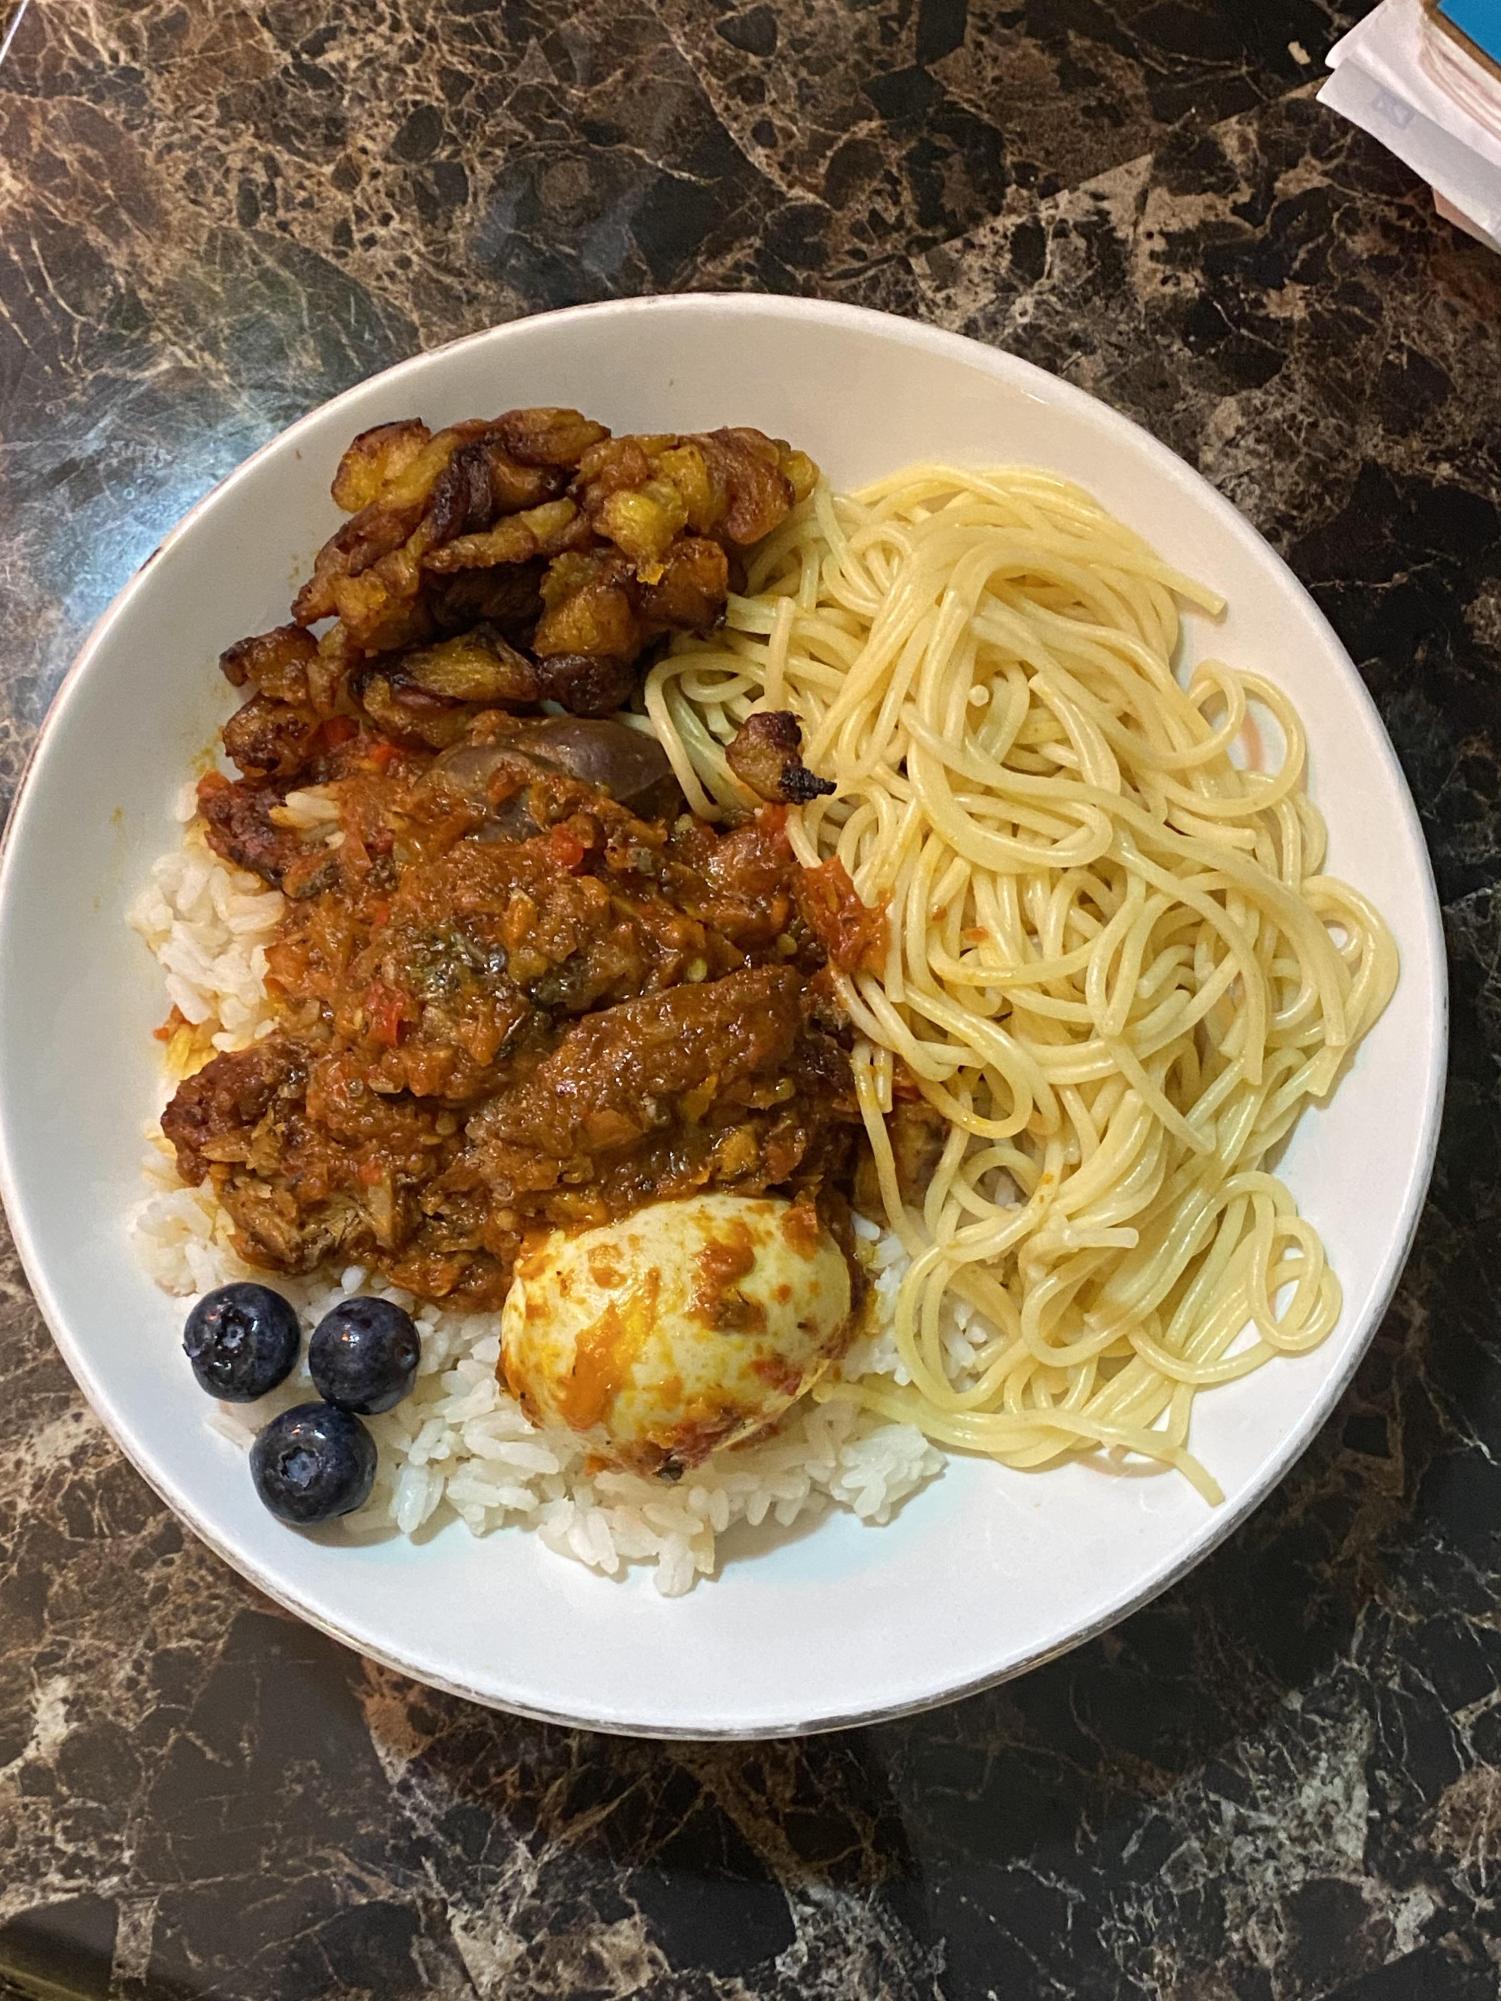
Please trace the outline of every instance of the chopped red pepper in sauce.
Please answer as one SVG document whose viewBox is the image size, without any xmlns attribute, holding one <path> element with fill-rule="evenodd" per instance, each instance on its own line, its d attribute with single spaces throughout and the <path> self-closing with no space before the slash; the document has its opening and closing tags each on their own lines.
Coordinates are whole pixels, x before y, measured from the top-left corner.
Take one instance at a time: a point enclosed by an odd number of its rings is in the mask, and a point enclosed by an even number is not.
<svg viewBox="0 0 1501 2001">
<path fill-rule="evenodd" d="M 827 953 L 831 963 L 844 972 L 864 971 L 879 973 L 884 966 L 888 942 L 888 926 L 885 905 L 870 906 L 860 898 L 842 860 L 835 856 L 817 867 L 801 871 L 795 892 L 803 917 Z"/>
</svg>

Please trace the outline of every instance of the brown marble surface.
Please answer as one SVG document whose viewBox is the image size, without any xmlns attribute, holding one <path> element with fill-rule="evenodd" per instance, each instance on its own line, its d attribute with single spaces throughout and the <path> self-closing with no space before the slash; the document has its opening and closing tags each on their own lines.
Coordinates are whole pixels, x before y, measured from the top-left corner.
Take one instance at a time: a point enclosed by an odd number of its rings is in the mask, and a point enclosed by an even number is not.
<svg viewBox="0 0 1501 2001">
<path fill-rule="evenodd" d="M 1439 222 L 1405 172 L 1311 101 L 1318 60 L 1354 9 L 1304 0 L 890 0 L 542 7 L 533 0 L 276 0 L 258 8 L 146 0 L 32 0 L 0 72 L 0 800 L 84 627 L 188 502 L 288 419 L 398 355 L 523 311 L 616 293 L 715 285 L 806 291 L 892 307 L 1018 350 L 1141 418 L 1238 501 L 1316 592 L 1373 688 L 1423 812 L 1444 903 L 1455 992 L 1451 1091 L 1434 1191 L 1407 1278 L 1349 1397 L 1289 1481 L 1227 1550 L 1118 1632 L 995 1694 L 905 1724 L 798 1744 L 670 1749 L 568 1734 L 472 1710 L 363 1663 L 274 1612 L 189 1539 L 120 1459 L 55 1356 L 12 1258 L 0 1257 L 0 1993 L 29 1996 L 709 1998 L 1169 1997 L 1171 2001 L 1484 2001 L 1501 1987 L 1501 1369 L 1496 1248 L 1501 1219 L 1501 263 Z"/>
</svg>

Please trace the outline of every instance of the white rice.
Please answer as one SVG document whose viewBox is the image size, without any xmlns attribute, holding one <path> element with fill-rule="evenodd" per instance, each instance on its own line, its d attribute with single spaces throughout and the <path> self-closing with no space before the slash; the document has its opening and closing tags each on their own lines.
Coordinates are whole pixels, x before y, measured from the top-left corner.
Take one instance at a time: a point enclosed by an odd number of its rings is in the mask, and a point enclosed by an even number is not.
<svg viewBox="0 0 1501 2001">
<path fill-rule="evenodd" d="M 344 1520 L 350 1534 L 421 1532 L 456 1516 L 477 1536 L 508 1524 L 535 1530 L 551 1550 L 613 1576 L 632 1563 L 651 1564 L 658 1591 L 676 1597 L 716 1569 L 717 1540 L 737 1523 L 786 1527 L 837 1504 L 869 1524 L 885 1523 L 902 1501 L 940 1470 L 943 1456 L 912 1426 L 875 1420 L 844 1401 L 802 1402 L 764 1439 L 719 1453 L 674 1484 L 618 1471 L 588 1471 L 583 1444 L 535 1429 L 497 1379 L 498 1314 L 439 1310 L 356 1267 L 277 1285 L 297 1306 L 308 1331 L 337 1300 L 353 1292 L 380 1293 L 412 1311 L 423 1341 L 416 1388 L 396 1409 L 367 1421 L 380 1449 L 376 1483 L 364 1508 Z M 166 1046 L 172 1080 L 210 1052 L 242 1047 L 274 1026 L 265 991 L 265 945 L 283 915 L 282 896 L 215 857 L 204 844 L 188 787 L 178 810 L 187 828 L 183 846 L 160 859 L 128 917 L 162 966 L 168 994 L 188 1025 Z M 228 1219 L 206 1188 L 183 1188 L 158 1127 L 150 1128 L 146 1173 L 150 1191 L 132 1222 L 145 1269 L 164 1290 L 186 1297 L 254 1273 L 234 1254 Z M 903 1381 L 887 1313 L 905 1260 L 896 1237 L 857 1218 L 875 1295 L 874 1321 L 845 1362 L 847 1377 L 875 1371 Z M 209 1423 L 243 1449 L 276 1412 L 313 1395 L 304 1367 L 277 1392 L 253 1405 L 217 1405 Z M 290 795 L 287 805 L 305 828 L 326 820 L 325 802 L 312 792 Z M 947 1335 L 952 1361 L 962 1368 L 974 1352 L 957 1322 Z"/>
</svg>

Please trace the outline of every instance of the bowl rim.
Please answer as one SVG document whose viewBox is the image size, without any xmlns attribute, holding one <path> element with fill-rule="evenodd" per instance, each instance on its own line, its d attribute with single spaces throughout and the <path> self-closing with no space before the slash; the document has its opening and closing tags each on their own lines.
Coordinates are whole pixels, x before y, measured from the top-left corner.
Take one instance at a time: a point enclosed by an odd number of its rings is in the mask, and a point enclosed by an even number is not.
<svg viewBox="0 0 1501 2001">
<path fill-rule="evenodd" d="M 0 838 L 0 941 L 4 938 L 16 876 L 16 837 L 60 719 L 156 560 L 190 533 L 202 515 L 228 497 L 265 457 L 290 447 L 316 423 L 381 382 L 394 382 L 442 353 L 498 341 L 523 323 L 710 313 L 740 318 L 787 317 L 872 333 L 900 345 L 928 349 L 1022 386 L 1034 382 L 1040 399 L 1088 413 L 1179 482 L 1190 481 L 1199 504 L 1237 534 L 1254 540 L 1347 664 L 1351 692 L 1363 704 L 1402 806 L 1405 836 L 1420 858 L 1421 926 L 1433 971 L 1430 1061 L 1418 1144 L 1410 1159 L 1401 1231 L 1385 1249 L 1367 1314 L 1345 1357 L 1253 1486 L 1218 1509 L 1190 1550 L 1123 1596 L 1091 1622 L 1018 1660 L 922 1696 L 783 1724 L 717 1727 L 635 1724 L 607 1714 L 576 1714 L 501 1698 L 425 1668 L 363 1634 L 357 1639 L 219 1535 L 172 1479 L 119 1435 L 109 1413 L 110 1395 L 66 1323 L 37 1252 L 12 1151 L 7 1092 L 0 1072 L 0 1193 L 24 1274 L 57 1349 L 112 1442 L 151 1489 L 220 1559 L 273 1602 L 335 1641 L 389 1669 L 467 1701 L 546 1724 L 660 1741 L 751 1741 L 820 1734 L 921 1714 L 983 1692 L 1059 1657 L 1121 1623 L 1186 1577 L 1243 1525 L 1291 1472 L 1350 1384 L 1392 1302 L 1423 1214 L 1439 1141 L 1448 1055 L 1448 974 L 1437 885 L 1415 802 L 1371 692 L 1312 594 L 1244 513 L 1181 456 L 1116 406 L 1003 348 L 875 308 L 789 295 L 704 290 L 604 300 L 520 316 L 411 354 L 359 380 L 291 422 L 230 470 L 181 516 L 134 570 L 88 630 L 52 697 L 25 759 Z"/>
</svg>

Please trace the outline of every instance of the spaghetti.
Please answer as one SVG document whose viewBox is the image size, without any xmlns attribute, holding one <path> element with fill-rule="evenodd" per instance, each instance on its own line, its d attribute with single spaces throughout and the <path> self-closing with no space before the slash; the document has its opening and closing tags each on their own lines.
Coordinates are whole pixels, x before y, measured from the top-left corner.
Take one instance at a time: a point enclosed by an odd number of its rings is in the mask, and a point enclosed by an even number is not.
<svg viewBox="0 0 1501 2001">
<path fill-rule="evenodd" d="M 767 541 L 713 641 L 683 639 L 648 674 L 644 707 L 694 810 L 714 818 L 749 801 L 723 751 L 752 710 L 792 708 L 806 727 L 808 765 L 837 782 L 837 793 L 791 815 L 790 832 L 801 861 L 841 857 L 861 895 L 889 911 L 884 969 L 837 976 L 857 1037 L 854 1075 L 888 1217 L 910 1258 L 895 1302 L 896 1369 L 828 1389 L 945 1442 L 1028 1468 L 1104 1447 L 1174 1465 L 1212 1501 L 1220 1491 L 1186 1446 L 1196 1393 L 1321 1341 L 1336 1323 L 1341 1293 L 1318 1236 L 1267 1163 L 1306 1103 L 1322 1099 L 1395 986 L 1397 951 L 1379 915 L 1353 888 L 1322 873 L 1325 828 L 1305 789 L 1305 736 L 1287 696 L 1260 677 L 1204 661 L 1183 687 L 1173 673 L 1182 605 L 1222 608 L 1080 490 L 1043 470 L 919 466 L 844 498 L 822 487 Z M 947 1142 L 919 1212 L 903 1207 L 885 1121 L 897 1093 L 915 1088 L 947 1120 Z M 970 1340 L 959 1360 L 947 1335 L 965 1308 Z"/>
</svg>

